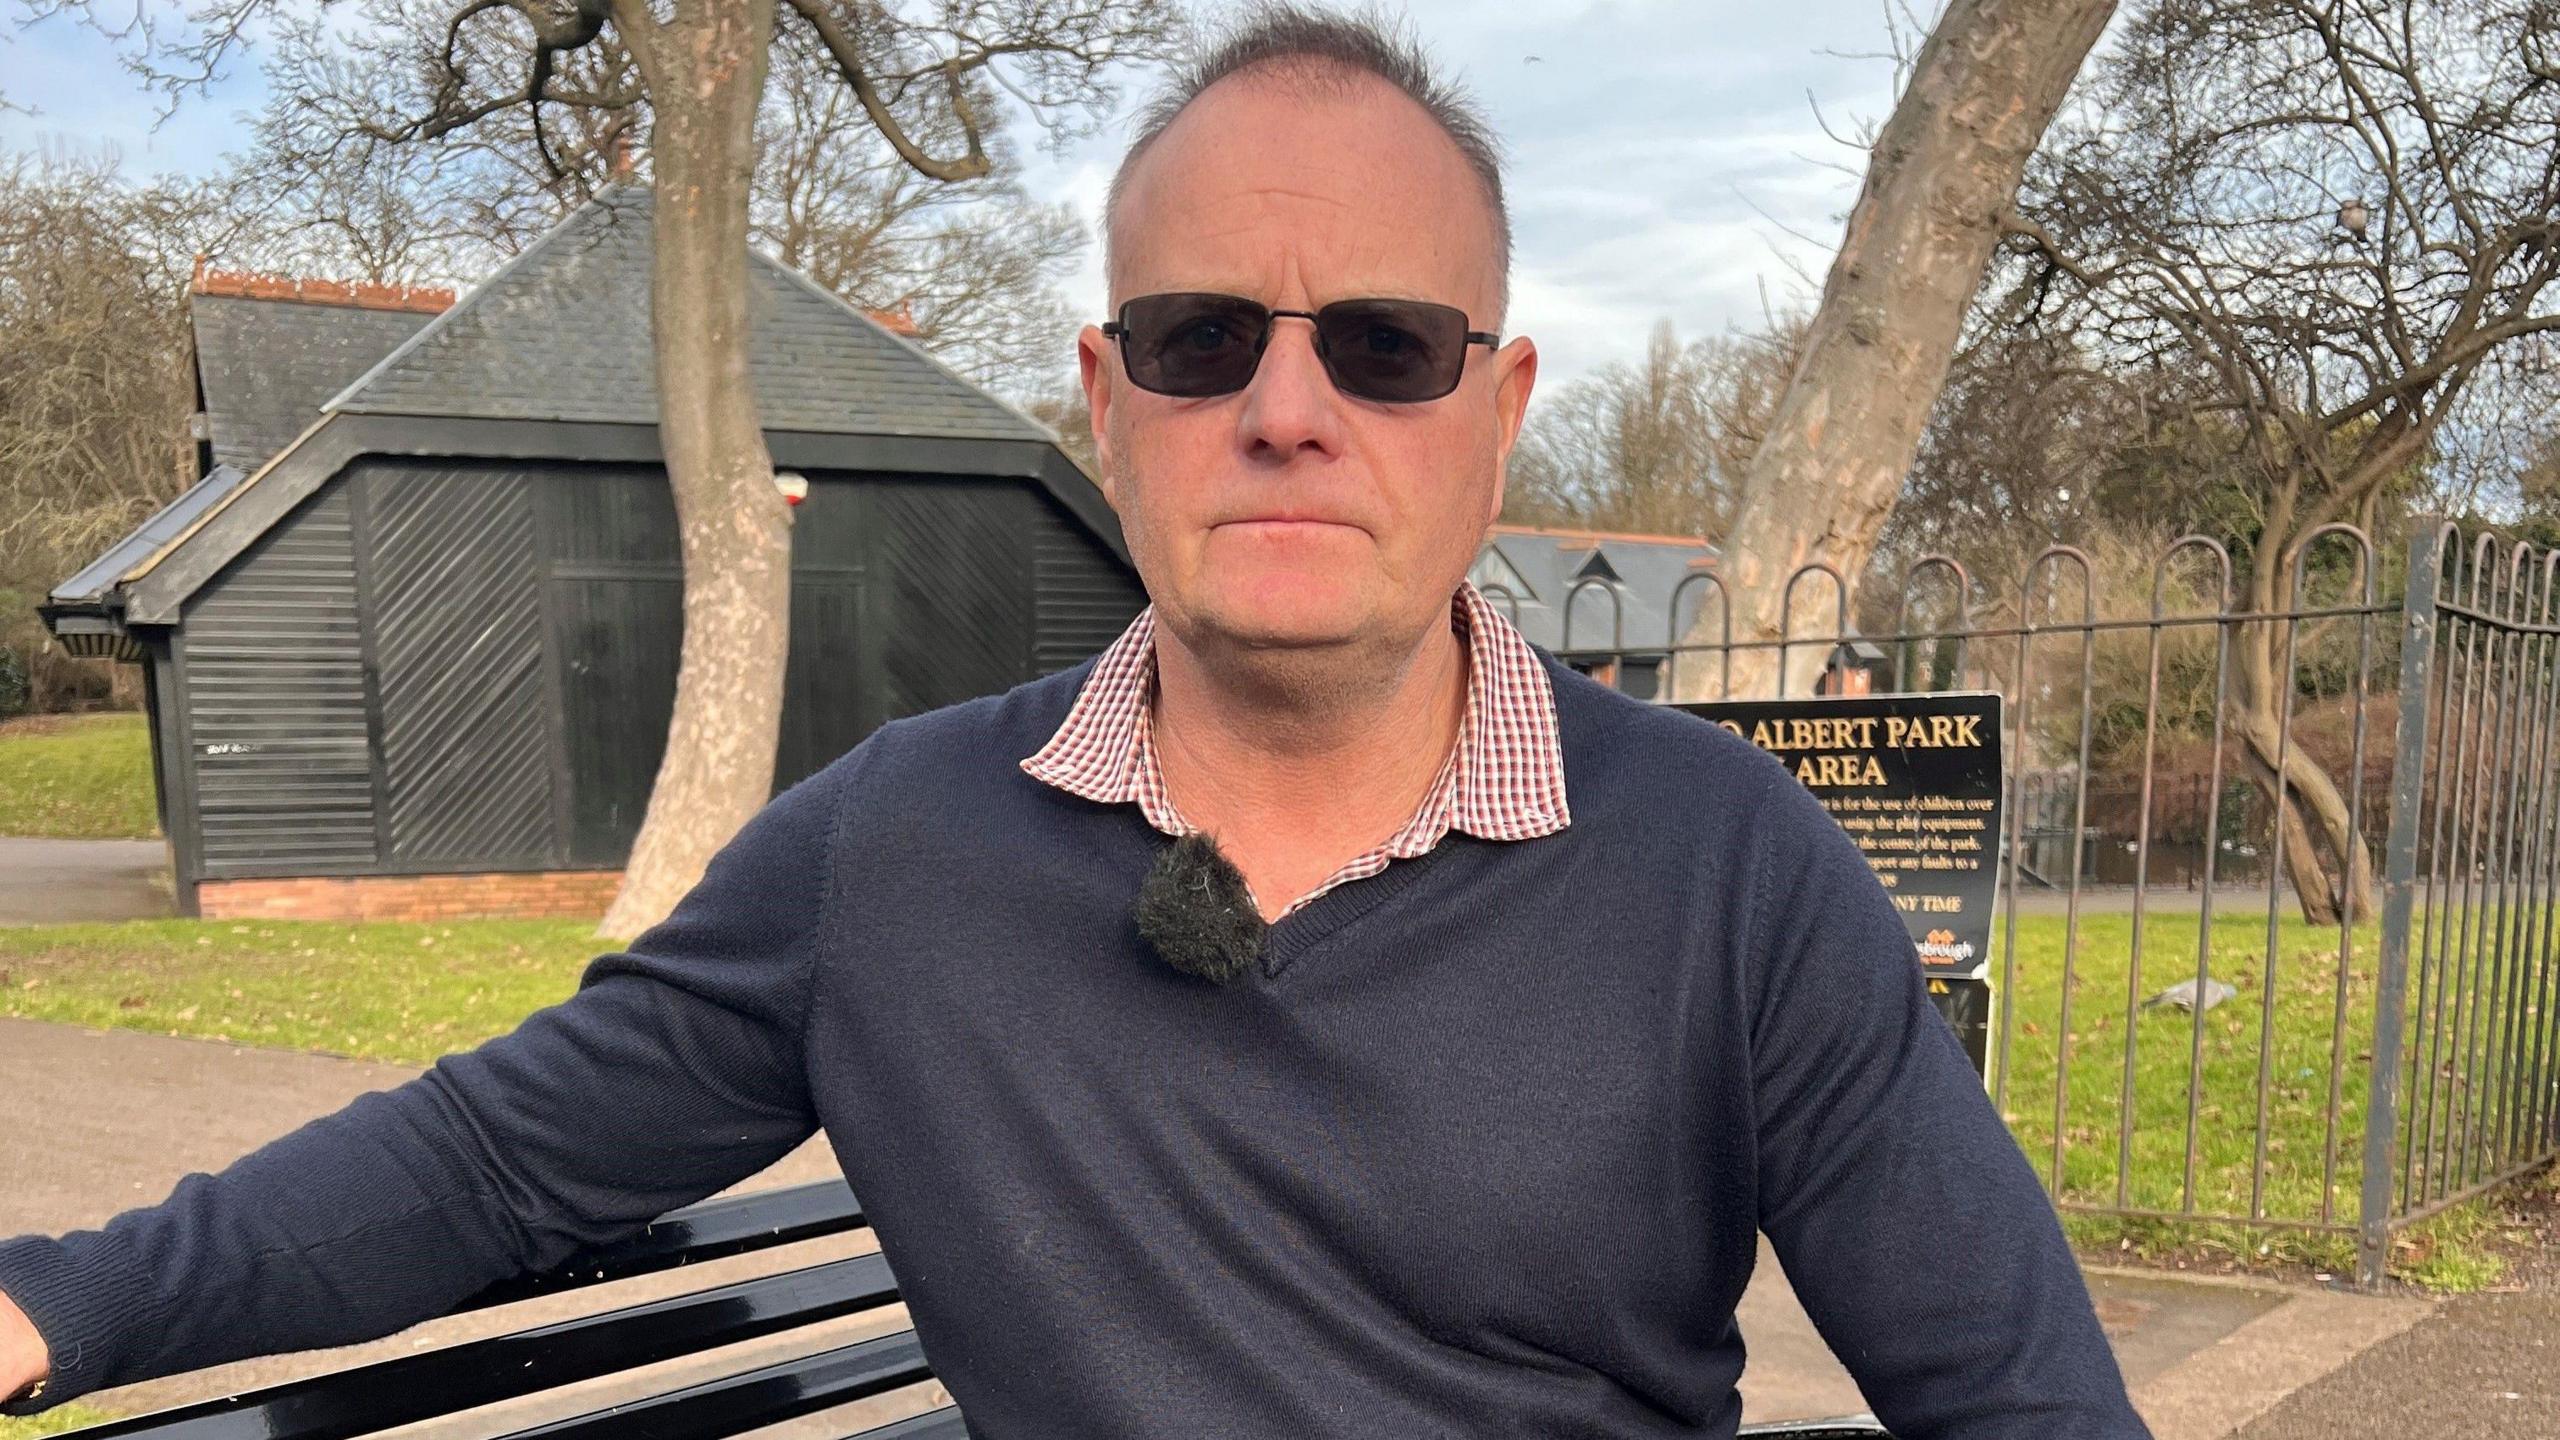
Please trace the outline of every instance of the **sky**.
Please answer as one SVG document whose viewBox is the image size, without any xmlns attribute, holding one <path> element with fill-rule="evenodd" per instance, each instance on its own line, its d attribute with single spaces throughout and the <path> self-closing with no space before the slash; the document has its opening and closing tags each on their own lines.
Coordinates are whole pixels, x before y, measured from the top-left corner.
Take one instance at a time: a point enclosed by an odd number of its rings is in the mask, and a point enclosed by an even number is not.
<svg viewBox="0 0 2560 1440">
<path fill-rule="evenodd" d="M 1667 318 L 1684 340 L 1758 325 L 1768 310 L 1810 305 L 1857 184 L 1858 153 L 1825 135 L 1880 121 L 1891 100 L 1885 0 L 1406 0 L 1401 9 L 1435 55 L 1467 82 L 1507 144 L 1516 251 L 1509 333 L 1534 336 L 1542 357 L 1541 390 L 1641 354 L 1651 327 Z M 133 172 L 204 172 L 247 140 L 246 116 L 265 98 L 254 57 L 168 119 L 123 70 L 109 41 L 57 20 L 25 27 L 0 21 L 0 96 L 21 109 L 0 112 L 0 153 L 46 147 L 109 152 Z M 1023 127 L 1028 189 L 1043 199 L 1073 203 L 1093 227 L 1124 132 L 1106 119 L 1091 136 L 1057 148 Z M 1078 311 L 1100 319 L 1104 300 L 1098 243 L 1065 288 Z"/>
</svg>

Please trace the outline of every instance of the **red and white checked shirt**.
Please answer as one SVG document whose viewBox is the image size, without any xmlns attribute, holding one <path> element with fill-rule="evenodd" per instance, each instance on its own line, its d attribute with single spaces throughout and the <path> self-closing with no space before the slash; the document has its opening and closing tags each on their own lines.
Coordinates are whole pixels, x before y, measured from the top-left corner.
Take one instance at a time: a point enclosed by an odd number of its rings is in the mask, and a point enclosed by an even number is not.
<svg viewBox="0 0 2560 1440">
<path fill-rule="evenodd" d="M 1457 743 L 1412 817 L 1383 844 L 1343 864 L 1317 888 L 1293 901 L 1284 914 L 1294 912 L 1341 885 L 1379 874 L 1392 860 L 1416 858 L 1435 847 L 1453 828 L 1483 839 L 1509 842 L 1561 831 L 1570 821 L 1551 683 L 1536 653 L 1518 632 L 1470 583 L 1463 583 L 1452 600 L 1452 626 L 1468 652 L 1467 702 Z M 1177 839 L 1197 831 L 1174 809 L 1150 737 L 1156 662 L 1152 605 L 1102 654 L 1057 733 L 1021 767 L 1034 778 L 1101 804 L 1136 803 L 1153 828 Z"/>
</svg>

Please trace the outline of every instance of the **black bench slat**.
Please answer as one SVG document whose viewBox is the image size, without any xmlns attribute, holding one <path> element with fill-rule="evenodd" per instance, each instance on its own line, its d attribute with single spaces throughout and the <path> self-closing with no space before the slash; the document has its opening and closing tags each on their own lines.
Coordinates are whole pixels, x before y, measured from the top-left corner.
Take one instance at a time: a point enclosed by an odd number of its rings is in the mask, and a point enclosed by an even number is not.
<svg viewBox="0 0 2560 1440">
<path fill-rule="evenodd" d="M 861 1207 L 844 1180 L 836 1179 L 709 1201 L 666 1214 L 628 1240 L 579 1254 L 553 1270 L 503 1281 L 457 1305 L 451 1313 L 459 1313 L 848 1232 L 868 1224 Z"/>
<path fill-rule="evenodd" d="M 903 1332 L 746 1371 L 611 1408 L 510 1433 L 503 1440 L 714 1440 L 876 1395 L 932 1378 L 914 1331 Z"/>
<path fill-rule="evenodd" d="M 147 1433 L 159 1440 L 337 1440 L 512 1398 L 894 1303 L 899 1298 L 894 1277 L 879 1255 L 866 1255 L 435 1350 L 114 1423 L 84 1433 L 97 1438 Z"/>
<path fill-rule="evenodd" d="M 958 1407 L 948 1406 L 884 1426 L 863 1431 L 845 1440 L 968 1440 L 968 1433 Z"/>
</svg>

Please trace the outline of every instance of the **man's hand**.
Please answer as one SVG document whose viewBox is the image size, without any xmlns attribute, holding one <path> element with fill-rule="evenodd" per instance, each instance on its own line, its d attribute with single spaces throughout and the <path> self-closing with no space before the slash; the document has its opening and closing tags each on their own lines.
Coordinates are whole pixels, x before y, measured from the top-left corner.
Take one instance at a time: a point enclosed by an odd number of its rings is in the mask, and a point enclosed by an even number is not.
<svg viewBox="0 0 2560 1440">
<path fill-rule="evenodd" d="M 0 1294 L 0 1402 L 21 1398 L 21 1393 L 50 1374 L 50 1359 L 48 1347 L 32 1322 L 6 1294 Z"/>
</svg>

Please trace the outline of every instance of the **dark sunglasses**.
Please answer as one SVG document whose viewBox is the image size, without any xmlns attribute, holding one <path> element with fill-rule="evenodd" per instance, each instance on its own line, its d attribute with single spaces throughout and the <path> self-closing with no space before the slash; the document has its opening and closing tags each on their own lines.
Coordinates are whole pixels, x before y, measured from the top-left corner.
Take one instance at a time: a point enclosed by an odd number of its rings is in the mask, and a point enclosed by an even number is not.
<svg viewBox="0 0 2560 1440">
<path fill-rule="evenodd" d="M 1445 397 L 1459 385 L 1469 345 L 1498 346 L 1497 334 L 1468 330 L 1466 313 L 1452 306 L 1402 299 L 1345 299 L 1314 311 L 1273 310 L 1247 298 L 1223 294 L 1184 292 L 1142 296 L 1126 301 L 1102 333 L 1117 340 L 1132 383 L 1150 392 L 1187 398 L 1220 396 L 1244 390 L 1255 374 L 1277 317 L 1307 318 L 1314 324 L 1316 352 L 1333 384 L 1347 396 L 1387 403 L 1420 403 Z"/>
</svg>

